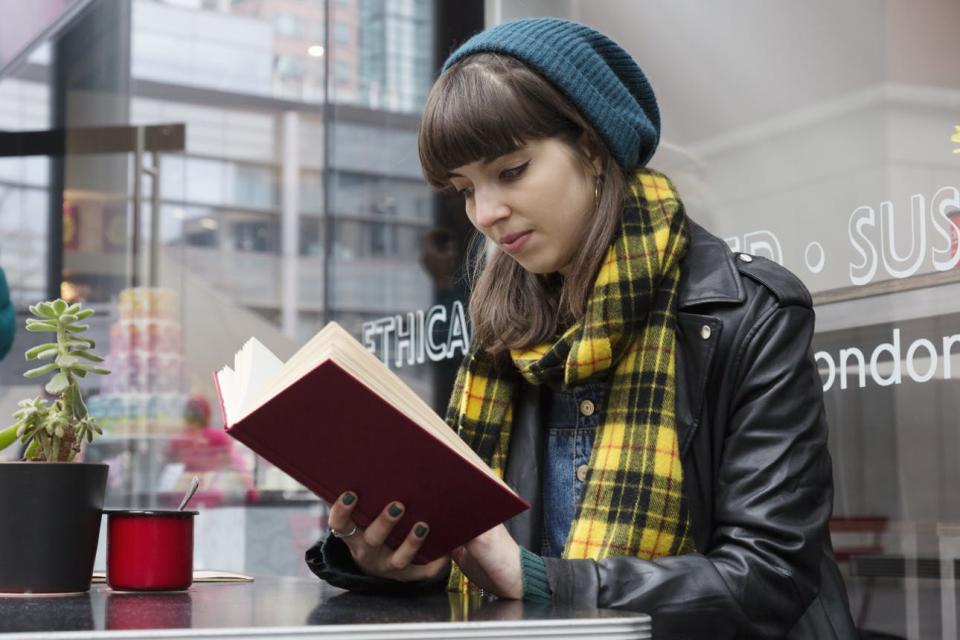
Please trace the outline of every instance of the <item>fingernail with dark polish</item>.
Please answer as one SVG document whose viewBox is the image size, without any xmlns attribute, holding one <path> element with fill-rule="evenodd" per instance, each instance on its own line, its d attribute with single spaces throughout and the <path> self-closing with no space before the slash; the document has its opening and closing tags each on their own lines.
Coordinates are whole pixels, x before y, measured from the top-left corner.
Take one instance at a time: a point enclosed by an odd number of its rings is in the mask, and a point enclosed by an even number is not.
<svg viewBox="0 0 960 640">
<path fill-rule="evenodd" d="M 423 538 L 427 533 L 429 529 L 426 525 L 418 524 L 415 528 L 414 533 L 417 538 Z"/>
<path fill-rule="evenodd" d="M 356 497 L 352 492 L 348 492 L 343 495 L 342 500 L 343 505 L 350 505 L 355 501 Z"/>
<path fill-rule="evenodd" d="M 389 508 L 388 512 L 391 517 L 396 517 L 400 515 L 404 510 L 396 503 L 392 503 Z"/>
</svg>

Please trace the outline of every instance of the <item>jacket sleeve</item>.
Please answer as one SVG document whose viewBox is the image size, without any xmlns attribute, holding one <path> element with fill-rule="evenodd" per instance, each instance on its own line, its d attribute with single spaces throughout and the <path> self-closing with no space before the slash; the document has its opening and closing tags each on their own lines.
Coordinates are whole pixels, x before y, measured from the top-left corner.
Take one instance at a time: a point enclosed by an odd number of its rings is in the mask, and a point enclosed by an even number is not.
<svg viewBox="0 0 960 640">
<path fill-rule="evenodd" d="M 684 637 L 784 637 L 817 595 L 821 549 L 832 507 L 832 478 L 820 381 L 810 349 L 814 323 L 814 312 L 806 305 L 773 305 L 764 310 L 732 356 L 724 376 L 735 376 L 725 435 L 714 447 L 721 451 L 714 483 L 713 526 L 707 547 L 692 554 L 649 561 L 621 556 L 598 561 L 545 559 L 554 601 L 590 607 L 624 608 L 652 614 L 656 633 L 679 633 Z"/>
<path fill-rule="evenodd" d="M 332 586 L 356 592 L 384 595 L 416 595 L 428 592 L 442 592 L 446 586 L 449 570 L 429 579 L 409 582 L 403 582 L 364 574 L 354 561 L 346 544 L 329 533 L 306 551 L 305 557 L 306 563 L 312 572 Z"/>
</svg>

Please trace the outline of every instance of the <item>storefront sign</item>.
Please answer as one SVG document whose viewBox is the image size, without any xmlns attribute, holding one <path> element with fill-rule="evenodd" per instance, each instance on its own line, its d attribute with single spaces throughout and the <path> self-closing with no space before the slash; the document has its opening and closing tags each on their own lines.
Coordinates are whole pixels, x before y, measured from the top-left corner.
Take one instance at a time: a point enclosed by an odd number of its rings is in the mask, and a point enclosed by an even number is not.
<svg viewBox="0 0 960 640">
<path fill-rule="evenodd" d="M 840 348 L 837 358 L 827 351 L 818 351 L 815 356 L 823 383 L 823 390 L 828 392 L 837 382 L 842 390 L 848 389 L 848 374 L 857 381 L 857 387 L 866 387 L 868 377 L 877 386 L 887 386 L 901 384 L 905 376 L 916 383 L 923 383 L 932 379 L 942 367 L 942 379 L 952 379 L 952 358 L 951 349 L 960 342 L 960 334 L 943 336 L 938 345 L 926 338 L 920 338 L 910 342 L 904 354 L 899 328 L 894 328 L 890 342 L 884 342 L 876 346 L 868 358 L 859 347 Z"/>
<path fill-rule="evenodd" d="M 920 193 L 910 196 L 909 212 L 896 208 L 892 201 L 879 202 L 879 210 L 872 205 L 863 205 L 854 209 L 848 220 L 847 236 L 855 257 L 848 263 L 848 277 L 852 285 L 861 286 L 882 278 L 883 274 L 894 279 L 908 278 L 921 272 L 927 264 L 935 271 L 946 271 L 957 267 L 960 262 L 957 240 L 960 229 L 960 189 L 953 186 L 943 186 L 928 199 Z M 764 229 L 750 231 L 742 235 L 724 238 L 731 250 L 768 258 L 780 264 L 785 264 L 784 248 L 778 236 L 771 230 Z M 812 241 L 804 246 L 802 263 L 810 274 L 820 274 L 828 259 L 822 242 Z M 909 236 L 897 219 L 898 214 L 909 214 Z"/>
<path fill-rule="evenodd" d="M 951 213 L 960 208 L 960 190 L 954 187 L 945 186 L 938 190 L 931 199 L 928 208 L 923 194 L 916 194 L 911 197 L 909 243 L 904 243 L 905 237 L 898 237 L 894 223 L 894 206 L 890 201 L 880 203 L 880 216 L 872 206 L 861 206 L 854 211 L 849 220 L 848 233 L 851 244 L 862 259 L 859 264 L 850 264 L 850 280 L 853 285 L 865 285 L 875 278 L 881 265 L 890 278 L 905 278 L 916 275 L 929 254 L 935 271 L 944 271 L 954 268 L 960 261 L 960 255 L 951 244 L 951 234 L 957 232 L 956 222 L 951 219 Z M 928 242 L 928 218 L 931 234 Z M 938 243 L 946 248 L 937 248 Z"/>
<path fill-rule="evenodd" d="M 436 305 L 425 311 L 420 310 L 381 318 L 362 324 L 362 342 L 367 349 L 378 355 L 387 366 L 395 368 L 445 360 L 466 354 L 469 349 L 469 335 L 463 304 L 458 300 L 453 302 L 449 309 L 443 305 Z"/>
</svg>

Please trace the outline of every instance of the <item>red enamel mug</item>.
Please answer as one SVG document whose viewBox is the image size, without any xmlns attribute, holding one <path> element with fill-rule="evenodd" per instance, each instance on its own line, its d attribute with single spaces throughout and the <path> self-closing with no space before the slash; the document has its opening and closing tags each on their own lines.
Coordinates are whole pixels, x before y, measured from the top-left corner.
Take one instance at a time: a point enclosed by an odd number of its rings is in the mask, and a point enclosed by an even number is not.
<svg viewBox="0 0 960 640">
<path fill-rule="evenodd" d="M 104 510 L 108 517 L 107 532 L 107 583 L 114 590 L 185 590 L 192 584 L 193 570 L 194 521 L 197 511 L 146 510 Z"/>
</svg>

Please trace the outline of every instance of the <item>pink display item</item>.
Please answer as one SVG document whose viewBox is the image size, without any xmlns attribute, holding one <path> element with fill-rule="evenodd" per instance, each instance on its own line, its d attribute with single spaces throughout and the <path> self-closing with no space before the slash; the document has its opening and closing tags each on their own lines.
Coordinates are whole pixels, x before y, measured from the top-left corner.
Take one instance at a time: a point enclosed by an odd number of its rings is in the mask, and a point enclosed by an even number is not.
<svg viewBox="0 0 960 640">
<path fill-rule="evenodd" d="M 163 354 L 180 352 L 182 341 L 180 324 L 169 320 L 145 319 L 128 319 L 116 322 L 111 328 L 110 342 L 112 353 L 117 354 L 140 352 L 159 353 Z"/>
</svg>

